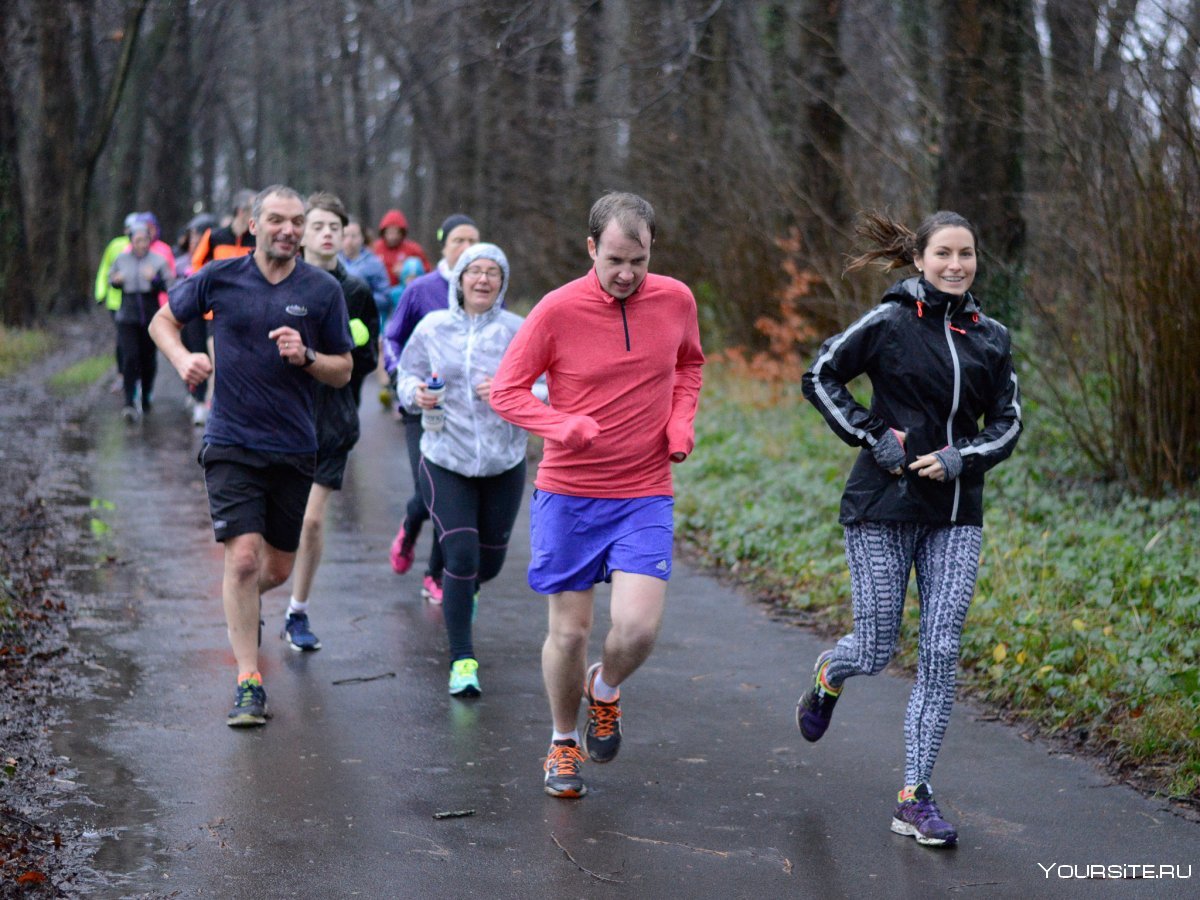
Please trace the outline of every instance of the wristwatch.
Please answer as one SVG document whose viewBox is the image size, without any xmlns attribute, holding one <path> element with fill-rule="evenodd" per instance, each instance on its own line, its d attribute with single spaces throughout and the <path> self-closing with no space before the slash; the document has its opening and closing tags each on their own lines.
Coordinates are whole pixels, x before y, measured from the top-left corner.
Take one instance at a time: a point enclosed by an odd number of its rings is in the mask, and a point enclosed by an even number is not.
<svg viewBox="0 0 1200 900">
<path fill-rule="evenodd" d="M 316 362 L 317 356 L 315 350 L 311 347 L 306 347 L 305 352 L 305 361 L 302 363 L 301 368 L 307 368 Z"/>
</svg>

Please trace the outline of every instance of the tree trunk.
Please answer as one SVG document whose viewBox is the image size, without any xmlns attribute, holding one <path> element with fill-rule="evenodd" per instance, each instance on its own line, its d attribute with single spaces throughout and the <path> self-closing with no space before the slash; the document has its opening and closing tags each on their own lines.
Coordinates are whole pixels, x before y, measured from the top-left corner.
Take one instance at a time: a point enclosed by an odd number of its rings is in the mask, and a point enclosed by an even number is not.
<svg viewBox="0 0 1200 900">
<path fill-rule="evenodd" d="M 1026 70 L 1022 27 L 1024 0 L 946 0 L 938 17 L 947 30 L 943 40 L 944 75 L 942 85 L 943 138 L 938 177 L 938 206 L 966 215 L 979 229 L 987 279 L 980 292 L 989 300 L 989 311 L 1014 324 L 1020 309 L 1019 297 L 1026 231 L 1021 205 L 1024 188 L 1023 167 L 1023 75 Z"/>
<path fill-rule="evenodd" d="M 26 235 L 22 224 L 24 220 L 24 208 L 18 140 L 16 106 L 10 86 L 10 73 L 8 69 L 8 54 L 0 51 L 0 321 L 7 325 L 27 325 L 34 319 L 33 291 L 27 268 Z"/>
<path fill-rule="evenodd" d="M 88 304 L 91 257 L 84 243 L 84 225 L 88 220 L 89 192 L 99 156 L 105 145 L 124 85 L 148 0 L 136 0 L 129 8 L 115 69 L 107 86 L 87 85 L 103 98 L 93 118 L 84 122 L 71 63 L 72 23 L 68 4 L 43 4 L 37 24 L 40 99 L 35 122 L 39 135 L 33 160 L 35 183 L 45 189 L 31 192 L 36 201 L 25 211 L 29 250 L 29 274 L 33 285 L 37 317 L 80 309 Z"/>
</svg>

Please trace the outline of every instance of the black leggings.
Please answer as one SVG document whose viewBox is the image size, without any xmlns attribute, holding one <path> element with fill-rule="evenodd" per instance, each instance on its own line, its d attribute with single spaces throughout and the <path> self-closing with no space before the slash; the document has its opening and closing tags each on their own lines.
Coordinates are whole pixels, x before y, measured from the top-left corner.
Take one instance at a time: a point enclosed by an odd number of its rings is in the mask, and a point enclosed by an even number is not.
<svg viewBox="0 0 1200 900">
<path fill-rule="evenodd" d="M 136 385 L 141 381 L 143 409 L 148 410 L 155 380 L 157 364 L 157 348 L 150 336 L 146 326 L 138 323 L 118 323 L 118 339 L 124 387 L 124 401 L 126 406 L 134 406 Z"/>
<path fill-rule="evenodd" d="M 479 585 L 494 578 L 502 568 L 525 486 L 526 466 L 524 461 L 504 473 L 486 477 L 466 477 L 422 459 L 419 485 L 435 529 L 436 541 L 441 545 L 444 561 L 442 609 L 448 635 L 451 661 L 475 657 L 472 641 L 474 597 Z"/>
<path fill-rule="evenodd" d="M 407 503 L 403 525 L 410 540 L 415 541 L 422 525 L 429 516 L 420 486 L 420 465 L 421 461 L 420 442 L 423 432 L 420 415 L 415 415 L 404 412 L 403 417 L 403 426 L 414 486 L 414 491 Z M 436 539 L 432 546 L 426 574 L 440 581 L 442 577 L 443 566 L 442 549 Z"/>
</svg>

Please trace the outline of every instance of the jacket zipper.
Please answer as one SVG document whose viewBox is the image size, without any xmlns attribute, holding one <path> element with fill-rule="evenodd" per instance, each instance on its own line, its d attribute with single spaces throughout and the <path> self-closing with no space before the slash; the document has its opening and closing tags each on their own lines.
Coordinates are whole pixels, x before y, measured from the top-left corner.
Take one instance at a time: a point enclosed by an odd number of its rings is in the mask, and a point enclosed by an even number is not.
<svg viewBox="0 0 1200 900">
<path fill-rule="evenodd" d="M 473 317 L 467 316 L 468 331 L 466 348 L 464 355 L 464 366 L 467 409 L 470 410 L 472 431 L 475 447 L 475 473 L 480 472 L 482 465 L 482 449 L 478 422 L 475 410 L 474 395 L 473 387 L 470 382 L 471 378 L 471 367 L 476 331 Z"/>
<path fill-rule="evenodd" d="M 944 331 L 951 356 L 953 373 L 953 388 L 951 409 L 946 424 L 946 438 L 947 446 L 953 446 L 953 421 L 959 407 L 961 387 L 961 372 L 959 360 L 952 333 L 953 327 L 951 323 L 952 305 L 947 304 L 944 316 Z M 954 484 L 953 502 L 950 518 L 951 523 L 956 523 L 959 505 L 961 485 L 956 477 Z"/>
<path fill-rule="evenodd" d="M 626 312 L 626 299 L 620 299 L 619 301 L 621 309 L 626 347 L 627 352 L 631 352 L 630 334 Z"/>
</svg>

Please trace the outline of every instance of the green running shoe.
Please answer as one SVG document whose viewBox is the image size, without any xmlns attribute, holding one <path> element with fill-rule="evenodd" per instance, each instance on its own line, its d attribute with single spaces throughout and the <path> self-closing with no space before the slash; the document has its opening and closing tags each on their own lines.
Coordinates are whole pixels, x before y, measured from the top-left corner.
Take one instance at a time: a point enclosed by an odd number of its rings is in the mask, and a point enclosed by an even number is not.
<svg viewBox="0 0 1200 900">
<path fill-rule="evenodd" d="M 479 666 L 477 660 L 470 658 L 456 660 L 452 663 L 449 679 L 449 692 L 451 696 L 467 698 L 481 696 L 481 690 L 477 674 Z"/>
</svg>

